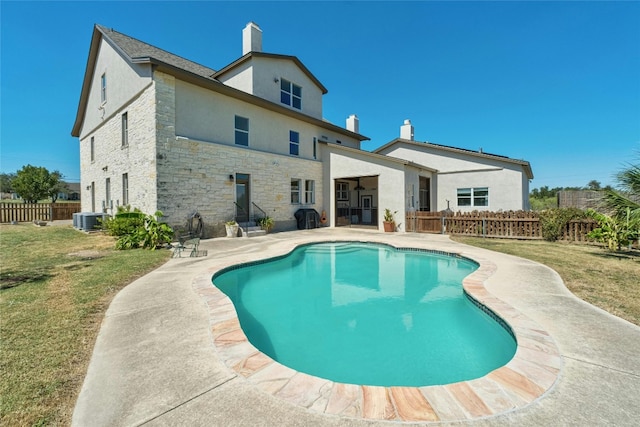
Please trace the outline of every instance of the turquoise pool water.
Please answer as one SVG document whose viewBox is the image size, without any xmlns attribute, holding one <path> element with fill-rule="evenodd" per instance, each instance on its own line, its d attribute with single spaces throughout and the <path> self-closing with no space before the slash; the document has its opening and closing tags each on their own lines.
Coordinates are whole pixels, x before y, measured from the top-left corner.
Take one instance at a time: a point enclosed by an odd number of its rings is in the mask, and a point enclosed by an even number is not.
<svg viewBox="0 0 640 427">
<path fill-rule="evenodd" d="M 261 351 L 280 363 L 301 372 L 339 382 L 366 385 L 391 386 L 420 386 L 446 384 L 480 377 L 507 363 L 515 353 L 517 343 L 505 328 L 471 302 L 462 290 L 462 279 L 477 269 L 476 263 L 464 258 L 366 243 L 322 243 L 299 247 L 287 256 L 228 269 L 214 276 L 213 283 L 233 301 L 241 325 L 250 342 Z"/>
</svg>

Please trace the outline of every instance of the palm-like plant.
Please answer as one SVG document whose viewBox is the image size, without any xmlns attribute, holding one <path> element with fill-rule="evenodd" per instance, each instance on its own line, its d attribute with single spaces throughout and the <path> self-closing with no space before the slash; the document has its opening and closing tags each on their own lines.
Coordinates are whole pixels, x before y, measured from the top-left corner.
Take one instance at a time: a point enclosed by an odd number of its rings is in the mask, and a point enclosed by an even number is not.
<svg viewBox="0 0 640 427">
<path fill-rule="evenodd" d="M 616 175 L 622 191 L 608 190 L 605 192 L 604 201 L 605 206 L 615 212 L 615 216 L 620 218 L 628 216 L 632 221 L 640 221 L 640 164 L 630 164 L 628 168 L 623 170 Z"/>
</svg>

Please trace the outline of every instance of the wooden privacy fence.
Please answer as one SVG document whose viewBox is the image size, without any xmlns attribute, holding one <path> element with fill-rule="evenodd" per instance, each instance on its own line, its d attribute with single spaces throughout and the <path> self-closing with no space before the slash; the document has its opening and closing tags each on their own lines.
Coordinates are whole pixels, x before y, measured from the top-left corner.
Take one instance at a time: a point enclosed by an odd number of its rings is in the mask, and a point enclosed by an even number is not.
<svg viewBox="0 0 640 427">
<path fill-rule="evenodd" d="M 475 212 L 467 213 L 419 212 L 407 212 L 405 228 L 408 232 L 440 233 L 488 237 L 526 239 L 542 239 L 542 228 L 539 215 L 535 212 L 517 211 L 507 212 Z M 589 219 L 569 221 L 560 234 L 560 240 L 575 241 L 588 241 L 587 234 L 598 226 L 596 221 Z"/>
<path fill-rule="evenodd" d="M 62 220 L 68 220 L 73 218 L 73 213 L 80 212 L 82 204 L 78 203 L 23 204 L 19 203 L 0 203 L 0 223 L 8 223 L 13 221 L 18 222 L 29 222 L 37 220 L 45 221 Z"/>
</svg>

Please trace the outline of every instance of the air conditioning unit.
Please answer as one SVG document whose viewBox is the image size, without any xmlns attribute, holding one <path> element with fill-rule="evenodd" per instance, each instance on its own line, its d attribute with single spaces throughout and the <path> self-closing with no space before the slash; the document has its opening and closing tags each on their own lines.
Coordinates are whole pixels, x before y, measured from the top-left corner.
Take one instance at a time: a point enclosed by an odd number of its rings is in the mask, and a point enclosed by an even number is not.
<svg viewBox="0 0 640 427">
<path fill-rule="evenodd" d="M 104 213 L 89 213 L 84 215 L 84 220 L 81 228 L 85 231 L 94 231 L 99 224 L 99 219 L 103 221 L 109 216 Z"/>
<path fill-rule="evenodd" d="M 101 219 L 103 222 L 109 216 L 105 213 L 85 212 L 81 212 L 79 213 L 73 213 L 73 224 L 74 228 L 84 231 L 94 231 L 98 223 L 98 219 Z"/>
</svg>

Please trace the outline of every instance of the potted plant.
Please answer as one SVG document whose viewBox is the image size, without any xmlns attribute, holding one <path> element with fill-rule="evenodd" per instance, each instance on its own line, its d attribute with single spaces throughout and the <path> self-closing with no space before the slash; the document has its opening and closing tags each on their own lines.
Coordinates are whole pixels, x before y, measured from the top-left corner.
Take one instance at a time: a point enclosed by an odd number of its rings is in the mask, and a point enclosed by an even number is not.
<svg viewBox="0 0 640 427">
<path fill-rule="evenodd" d="M 234 220 L 230 220 L 225 223 L 226 235 L 228 237 L 237 237 L 238 235 L 239 227 L 238 223 Z"/>
<path fill-rule="evenodd" d="M 268 233 L 269 232 L 274 228 L 275 224 L 275 223 L 274 219 L 268 216 L 265 217 L 258 220 L 258 225 L 264 230 Z"/>
<path fill-rule="evenodd" d="M 384 217 L 383 223 L 385 232 L 391 232 L 395 231 L 395 224 L 394 217 L 393 215 L 398 212 L 397 211 L 391 212 L 389 208 L 385 208 Z"/>
</svg>

